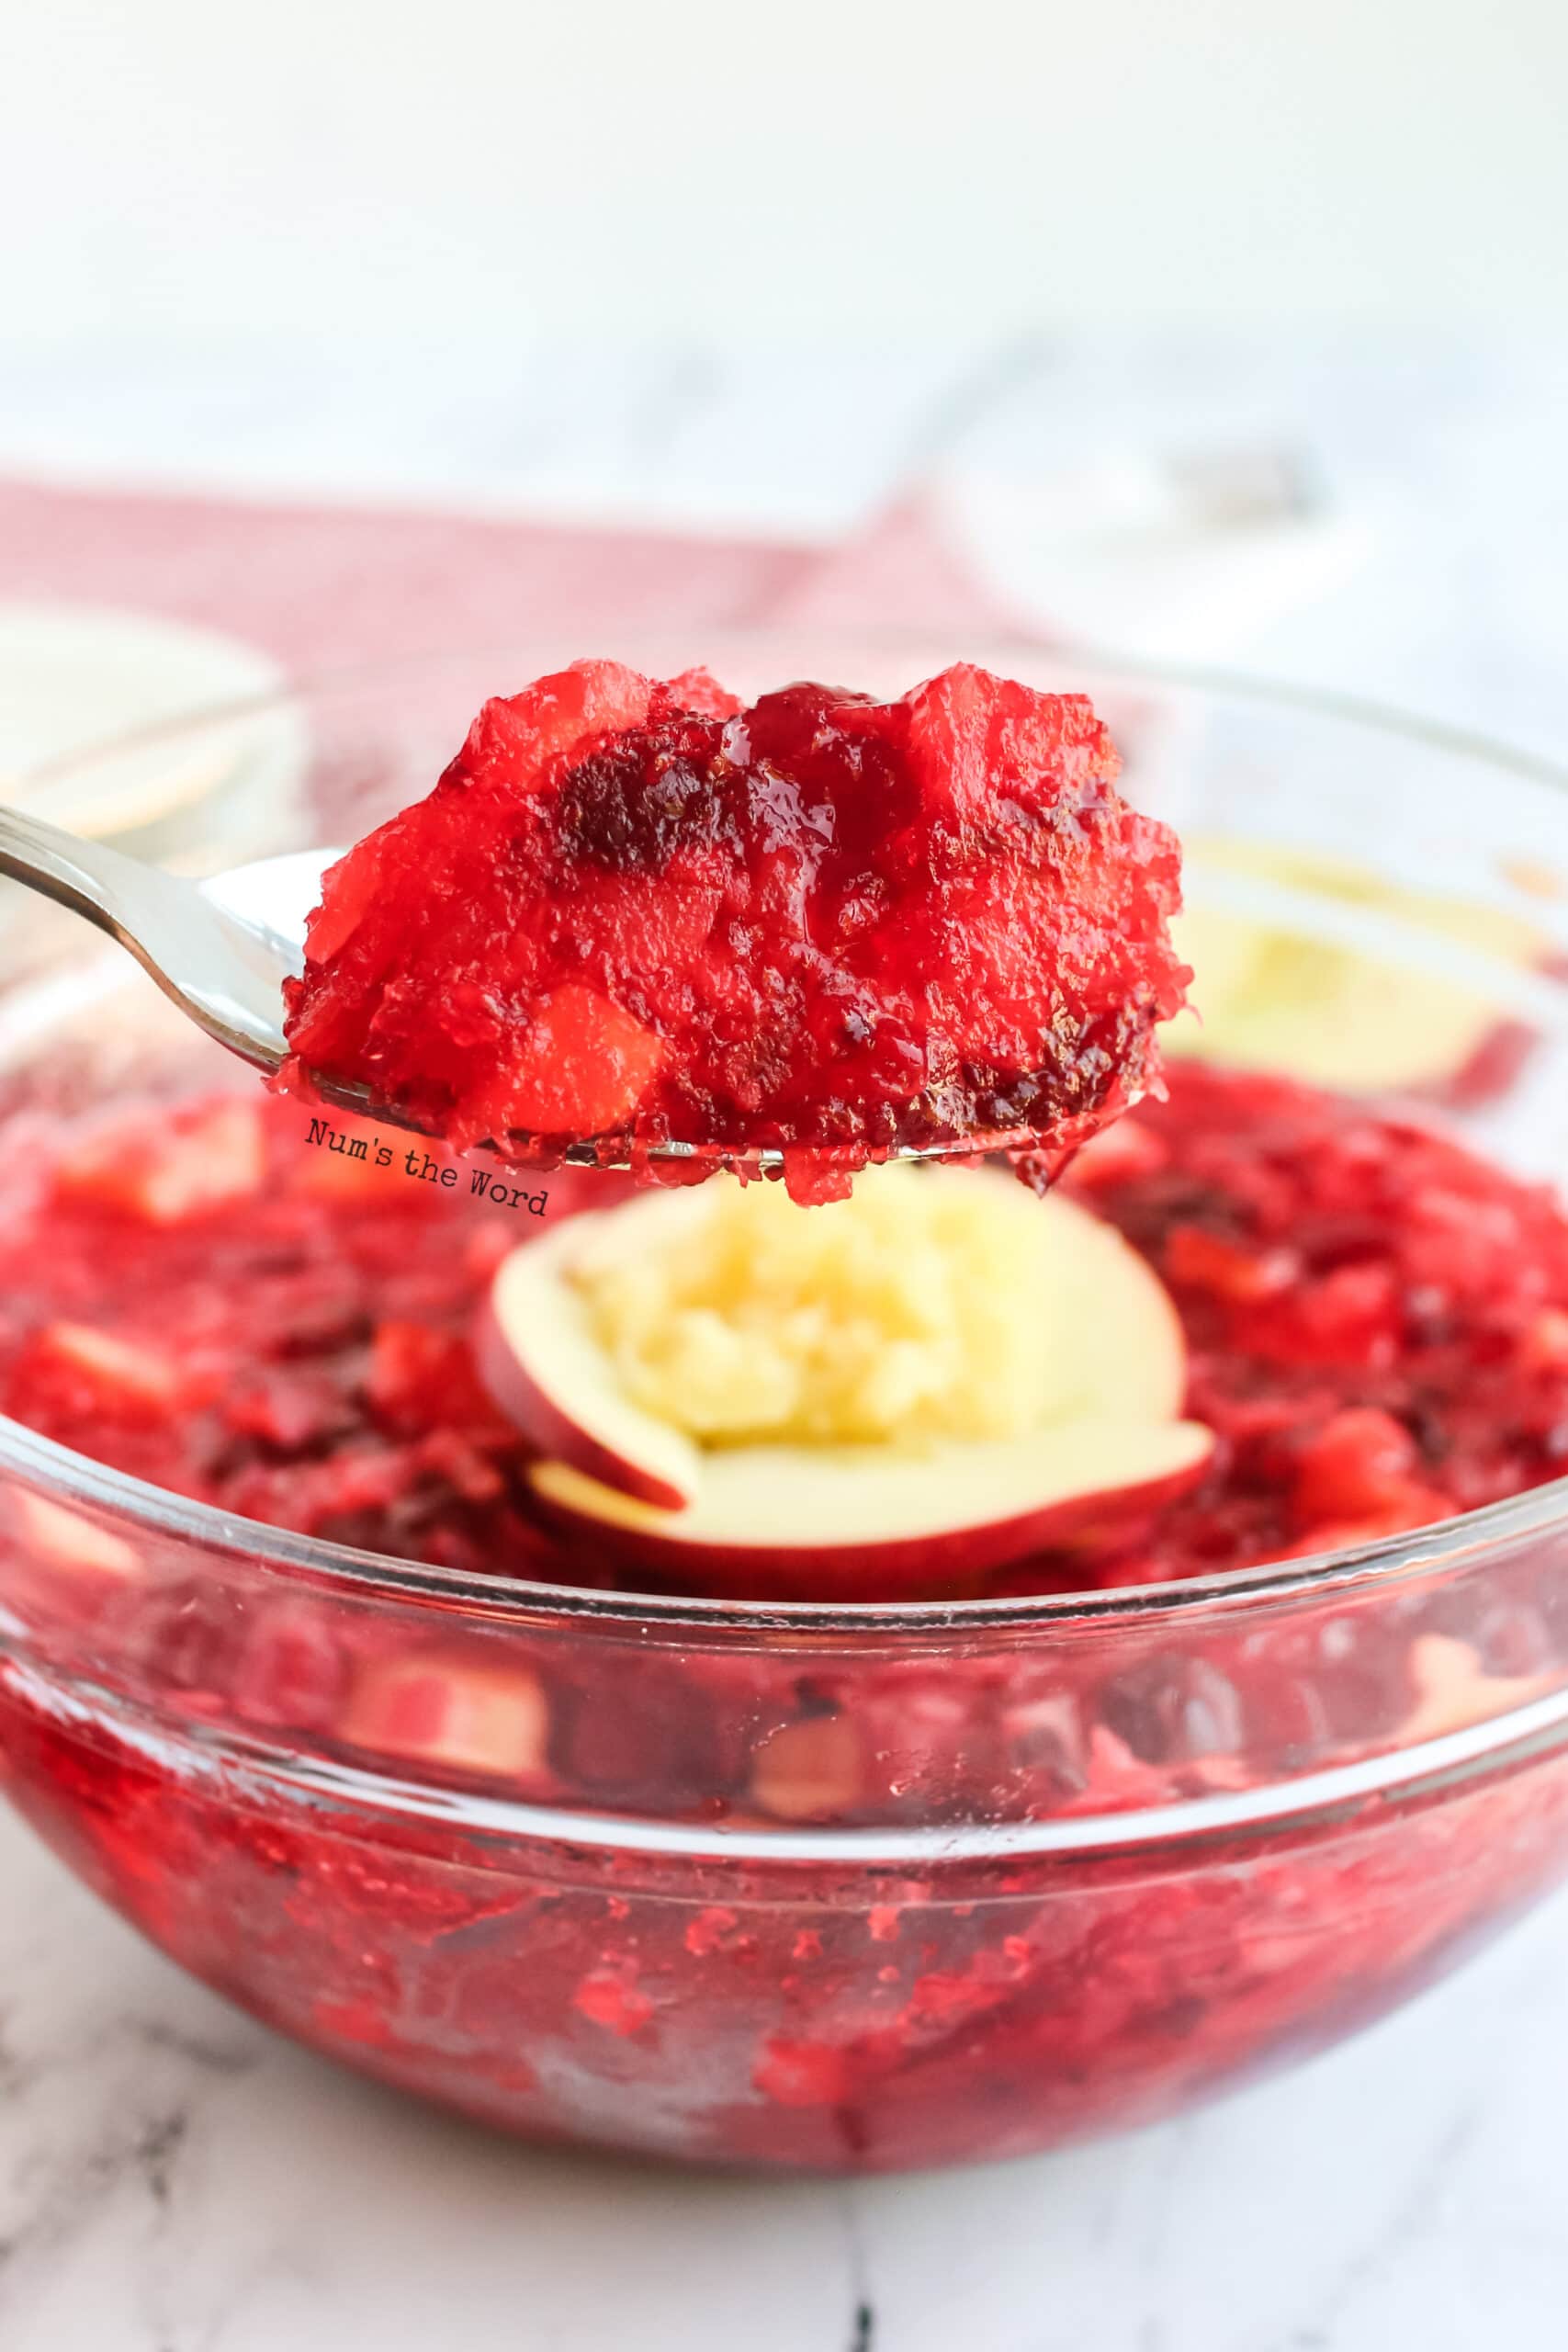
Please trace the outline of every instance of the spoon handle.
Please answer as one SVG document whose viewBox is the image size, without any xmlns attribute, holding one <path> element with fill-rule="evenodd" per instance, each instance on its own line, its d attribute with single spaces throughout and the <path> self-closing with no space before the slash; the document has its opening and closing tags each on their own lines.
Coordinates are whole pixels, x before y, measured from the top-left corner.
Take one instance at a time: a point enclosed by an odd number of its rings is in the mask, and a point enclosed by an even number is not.
<svg viewBox="0 0 1568 2352">
<path fill-rule="evenodd" d="M 259 922 L 231 910 L 207 888 L 96 842 L 73 835 L 32 815 L 0 805 L 0 872 L 85 917 L 131 954 L 171 1001 L 224 1046 L 265 1070 L 276 1069 L 287 1050 L 282 1033 L 282 981 L 296 961 L 289 943 Z"/>
<path fill-rule="evenodd" d="M 144 951 L 141 928 L 165 899 L 174 879 L 118 851 L 65 831 L 30 814 L 0 805 L 0 872 L 80 914 L 140 956 Z"/>
<path fill-rule="evenodd" d="M 130 953 L 172 1001 L 220 1045 L 265 1072 L 276 1072 L 288 1052 L 283 1027 L 284 981 L 300 967 L 305 911 L 319 897 L 321 867 L 335 853 L 316 852 L 256 862 L 197 884 L 0 805 L 0 870 L 92 922 Z M 742 1150 L 681 1143 L 659 1143 L 646 1149 L 649 1160 L 777 1170 L 783 1155 L 773 1147 Z M 1010 1130 L 945 1139 L 927 1146 L 898 1146 L 896 1159 L 964 1158 L 1035 1145 L 1032 1131 Z M 321 1100 L 421 1133 L 415 1119 L 373 1099 L 365 1085 L 315 1076 Z M 547 1165 L 566 1161 L 607 1171 L 634 1165 L 620 1138 L 548 1144 Z M 513 1135 L 502 1154 L 529 1165 L 522 1136 Z"/>
</svg>

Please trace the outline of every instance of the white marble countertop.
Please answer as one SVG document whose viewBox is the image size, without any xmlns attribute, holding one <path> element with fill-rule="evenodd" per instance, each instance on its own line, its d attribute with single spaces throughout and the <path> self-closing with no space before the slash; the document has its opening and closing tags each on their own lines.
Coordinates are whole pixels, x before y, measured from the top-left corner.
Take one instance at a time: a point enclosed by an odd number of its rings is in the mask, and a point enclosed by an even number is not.
<svg viewBox="0 0 1568 2352">
<path fill-rule="evenodd" d="M 1000 2168 L 856 2184 L 736 2181 L 522 2148 L 437 2117 L 313 2061 L 240 2018 L 140 1944 L 8 1818 L 0 1818 L 0 2345 L 6 2352 L 327 2352 L 359 2339 L 383 2352 L 1556 2352 L 1568 2327 L 1568 2242 L 1561 2174 L 1568 2073 L 1568 1894 L 1546 1905 L 1449 1984 L 1329 2057 L 1189 2119 L 1123 2140 Z M 415 368 L 381 373 L 368 425 L 356 394 L 368 362 L 113 350 L 0 366 L 0 469 L 40 469 L 62 479 L 137 477 L 682 516 L 811 537 L 850 526 L 914 469 L 1022 481 L 1113 441 L 1289 447 L 1319 468 L 1334 507 L 1367 528 L 1364 557 L 1328 594 L 1213 651 L 1257 667 L 1379 695 L 1568 754 L 1568 480 L 1561 452 L 1563 355 L 1126 345 L 925 360 L 874 355 L 821 368 L 758 353 L 650 352 L 606 382 L 585 354 L 529 354 L 479 377 L 462 411 Z"/>
<path fill-rule="evenodd" d="M 292 2049 L 193 1984 L 101 1909 L 11 1820 L 0 1823 L 0 2341 L 8 2352 L 339 2352 L 346 2340 L 388 2352 L 1556 2352 L 1568 2299 L 1561 2148 L 1568 2064 L 1568 1894 L 1541 1910 L 1451 1982 L 1327 2058 L 1194 2116 L 1132 2137 L 1005 2166 L 857 2183 L 737 2180 L 525 2147 L 446 2120 Z"/>
</svg>

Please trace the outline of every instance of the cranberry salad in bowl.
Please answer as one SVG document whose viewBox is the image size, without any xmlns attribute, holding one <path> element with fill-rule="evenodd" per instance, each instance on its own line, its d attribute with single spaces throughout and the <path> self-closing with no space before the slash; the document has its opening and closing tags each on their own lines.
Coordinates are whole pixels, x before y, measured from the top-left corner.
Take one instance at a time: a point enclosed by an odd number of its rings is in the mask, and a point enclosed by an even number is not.
<svg viewBox="0 0 1568 2352">
<path fill-rule="evenodd" d="M 959 663 L 946 649 L 737 637 L 698 645 L 493 649 L 295 690 L 311 747 L 310 814 L 278 847 L 337 843 L 285 1009 L 289 1060 L 270 1090 L 176 1016 L 141 973 L 62 915 L 51 962 L 0 989 L 0 1781 L 85 1881 L 192 1973 L 290 2035 L 389 2081 L 522 2132 L 734 2164 L 856 2171 L 1001 2156 L 1153 2117 L 1337 2039 L 1435 1976 L 1568 1868 L 1568 1226 L 1551 1180 L 1568 1164 L 1559 779 L 1404 721 L 1004 647 Z"/>
</svg>

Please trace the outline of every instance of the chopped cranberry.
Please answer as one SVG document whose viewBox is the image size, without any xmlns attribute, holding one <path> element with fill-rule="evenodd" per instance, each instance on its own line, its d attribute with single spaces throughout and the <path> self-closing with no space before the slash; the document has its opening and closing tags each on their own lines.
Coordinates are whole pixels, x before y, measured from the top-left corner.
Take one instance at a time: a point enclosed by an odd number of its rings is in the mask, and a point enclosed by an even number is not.
<svg viewBox="0 0 1568 2352">
<path fill-rule="evenodd" d="M 1445 1139 L 1295 1085 L 1183 1063 L 1166 1103 L 1141 1108 L 1094 1144 L 1067 1179 L 1162 1272 L 1186 1329 L 1190 1412 L 1217 1432 L 1205 1478 L 1144 1530 L 1015 1564 L 992 1580 L 997 1593 L 1114 1587 L 1215 1572 L 1403 1533 L 1560 1475 L 1568 1456 L 1568 1227 L 1549 1195 L 1485 1166 Z M 62 1130 L 51 1145 L 56 1170 L 0 1235 L 0 1405 L 30 1426 L 120 1468 L 244 1516 L 438 1565 L 596 1586 L 614 1579 L 609 1565 L 535 1521 L 517 1432 L 496 1411 L 476 1374 L 469 1329 L 497 1255 L 536 1227 L 398 1173 L 374 1195 L 319 1181 L 323 1165 L 359 1167 L 307 1144 L 308 1114 L 277 1101 L 254 1106 L 267 1178 L 239 1213 L 220 1218 L 197 1185 L 175 1219 L 131 1215 L 115 1190 L 67 1180 L 75 1141 Z M 963 1784 L 978 1803 L 1021 1766 L 1006 1737 L 954 1775 L 943 1695 L 915 1679 L 907 1716 L 853 1754 L 839 1734 L 813 1731 L 819 1758 L 773 1756 L 778 1802 L 810 1811 L 845 1788 L 886 1815 L 918 1807 L 923 1787 Z M 658 1726 L 632 1707 L 622 1724 L 573 1710 L 556 1733 L 606 1792 L 634 1785 Z M 625 1196 L 622 1178 L 550 1178 L 550 1216 Z M 164 1114 L 144 1107 L 141 1145 L 127 1110 L 115 1122 L 134 1165 L 152 1165 Z M 722 1775 L 743 1803 L 750 1758 Z M 687 1781 L 712 1785 L 712 1759 L 694 1758 Z M 800 723 L 798 705 L 770 714 L 772 726 Z M 181 1138 L 201 1131 L 195 1112 L 180 1115 Z"/>
<path fill-rule="evenodd" d="M 1269 1298 L 1292 1287 L 1302 1276 L 1302 1264 L 1294 1250 L 1280 1246 L 1260 1250 L 1246 1248 L 1196 1224 L 1178 1224 L 1172 1227 L 1162 1258 L 1163 1272 L 1172 1283 L 1207 1291 L 1242 1304 Z"/>
<path fill-rule="evenodd" d="M 1418 1450 L 1408 1430 L 1387 1412 L 1372 1406 L 1342 1410 L 1303 1447 L 1298 1456 L 1293 1501 L 1303 1519 L 1310 1521 L 1348 1518 L 1399 1503 L 1411 1490 L 1418 1465 Z"/>
</svg>

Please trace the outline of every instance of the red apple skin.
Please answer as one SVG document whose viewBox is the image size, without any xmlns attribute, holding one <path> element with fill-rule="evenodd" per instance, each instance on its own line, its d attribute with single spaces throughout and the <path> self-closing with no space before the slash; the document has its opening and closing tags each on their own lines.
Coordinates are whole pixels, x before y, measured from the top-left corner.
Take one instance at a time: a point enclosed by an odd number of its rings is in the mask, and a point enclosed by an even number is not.
<svg viewBox="0 0 1568 2352">
<path fill-rule="evenodd" d="M 593 1548 L 627 1576 L 642 1575 L 657 1586 L 716 1597 L 780 1601 L 886 1602 L 969 1597 L 982 1591 L 987 1573 L 1045 1547 L 1094 1544 L 1111 1534 L 1125 1535 L 1199 1481 L 1209 1465 L 1206 1451 L 1182 1467 L 1122 1488 L 1065 1497 L 1006 1519 L 888 1540 L 796 1547 L 763 1544 L 731 1546 L 687 1540 L 676 1533 L 623 1527 L 554 1498 L 530 1476 L 539 1508 L 565 1534 Z"/>
<path fill-rule="evenodd" d="M 539 1455 L 635 1502 L 666 1511 L 683 1511 L 699 1500 L 705 1480 L 701 1448 L 618 1393 L 615 1369 L 581 1325 L 581 1308 L 566 1286 L 582 1228 L 567 1226 L 509 1254 L 497 1269 L 473 1327 L 478 1369 L 492 1399 Z M 1081 1262 L 1087 1247 L 1090 1264 L 1106 1262 L 1101 1332 L 1122 1337 L 1111 1354 L 1090 1331 L 1080 1370 L 1103 1417 L 1163 1419 L 1178 1415 L 1185 1387 L 1185 1339 L 1177 1312 L 1156 1275 L 1113 1229 L 1079 1206 L 1060 1204 L 1057 1248 Z M 678 1231 L 689 1224 L 684 1194 L 653 1194 L 607 1213 L 626 1245 L 658 1250 L 674 1215 Z M 1016 1520 L 1021 1503 L 1016 1492 L 996 1507 Z M 994 1191 L 1006 1181 L 994 1173 L 968 1179 Z M 589 1224 L 607 1229 L 603 1212 Z"/>
<path fill-rule="evenodd" d="M 512 1420 L 540 1454 L 560 1462 L 634 1498 L 665 1510 L 679 1510 L 689 1503 L 693 1496 L 625 1453 L 610 1449 L 563 1409 L 530 1373 L 504 1329 L 489 1296 L 479 1310 L 474 1329 L 475 1357 L 480 1378 L 498 1408 Z"/>
</svg>

